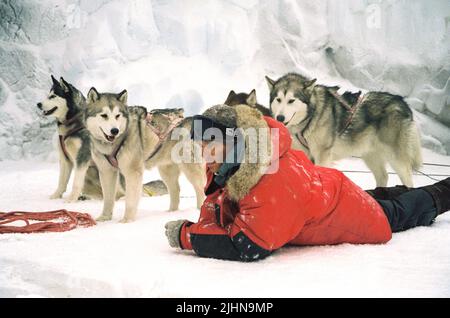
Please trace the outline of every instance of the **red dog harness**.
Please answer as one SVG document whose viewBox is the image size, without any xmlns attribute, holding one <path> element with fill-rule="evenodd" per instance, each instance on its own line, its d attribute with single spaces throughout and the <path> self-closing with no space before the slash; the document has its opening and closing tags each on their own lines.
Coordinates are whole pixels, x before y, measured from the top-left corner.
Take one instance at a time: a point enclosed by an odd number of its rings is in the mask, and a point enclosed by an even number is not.
<svg viewBox="0 0 450 318">
<path fill-rule="evenodd" d="M 84 125 L 80 123 L 80 125 L 78 125 L 71 129 L 64 135 L 59 135 L 59 142 L 62 150 L 66 158 L 66 159 L 70 161 L 70 158 L 67 149 L 65 145 L 65 140 L 77 132 L 85 128 Z M 59 125 L 62 125 L 67 126 L 72 124 L 78 120 L 82 115 L 81 113 L 61 123 L 58 122 Z"/>
<path fill-rule="evenodd" d="M 330 91 L 329 91 L 346 109 L 350 114 L 344 126 L 340 132 L 339 131 L 339 135 L 342 135 L 346 130 L 353 120 L 353 118 L 358 109 L 363 102 L 365 98 L 366 95 L 360 96 L 362 95 L 359 96 L 357 102 L 353 105 L 352 106 L 347 103 L 341 95 L 340 95 L 336 92 L 332 90 Z"/>
<path fill-rule="evenodd" d="M 153 115 L 151 112 L 147 114 L 146 121 L 146 125 L 155 133 L 159 140 L 153 151 L 146 160 L 150 160 L 159 151 L 163 144 L 163 143 L 175 128 L 181 123 L 184 118 L 183 117 L 179 117 L 173 120 L 169 126 L 166 130 L 162 131 L 158 129 L 154 126 L 150 124 Z M 124 138 L 121 142 L 109 155 L 104 155 L 107 160 L 113 167 L 118 168 L 118 164 L 117 155 L 124 143 L 126 138 Z M 162 116 L 170 117 L 166 115 Z"/>
<path fill-rule="evenodd" d="M 343 97 L 336 92 L 332 90 L 330 91 L 329 91 L 344 107 L 349 113 L 349 115 L 343 127 L 339 133 L 339 136 L 343 134 L 347 129 L 350 125 L 353 120 L 355 114 L 365 99 L 366 95 L 360 96 L 358 98 L 357 102 L 353 105 L 349 105 L 344 99 Z M 303 135 L 303 132 L 301 132 L 296 134 L 296 136 L 300 143 L 308 150 L 309 150 L 309 148 L 308 143 L 306 139 Z"/>
</svg>

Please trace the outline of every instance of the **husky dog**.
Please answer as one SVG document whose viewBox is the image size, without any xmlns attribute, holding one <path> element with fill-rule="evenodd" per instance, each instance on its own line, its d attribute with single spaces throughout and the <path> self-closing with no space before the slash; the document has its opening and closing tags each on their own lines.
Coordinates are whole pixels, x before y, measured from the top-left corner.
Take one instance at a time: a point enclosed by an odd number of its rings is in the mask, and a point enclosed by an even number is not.
<svg viewBox="0 0 450 318">
<path fill-rule="evenodd" d="M 72 191 L 66 199 L 66 202 L 72 202 L 77 201 L 81 194 L 91 197 L 101 197 L 101 192 L 96 191 L 96 187 L 99 183 L 96 168 L 92 166 L 90 148 L 90 140 L 89 135 L 83 124 L 83 113 L 86 106 L 86 100 L 82 93 L 72 85 L 65 81 L 61 76 L 60 82 L 52 75 L 52 86 L 47 98 L 43 101 L 38 103 L 37 106 L 42 112 L 43 116 L 51 116 L 56 117 L 59 137 L 58 146 L 60 169 L 58 186 L 56 190 L 50 197 L 51 199 L 61 198 L 66 189 L 72 170 L 76 171 L 75 172 Z M 123 188 L 118 193 L 123 193 Z"/>
<path fill-rule="evenodd" d="M 224 104 L 230 106 L 242 105 L 243 104 L 258 109 L 264 116 L 268 116 L 270 117 L 272 116 L 271 111 L 267 108 L 257 103 L 256 92 L 254 88 L 249 94 L 245 93 L 240 93 L 236 94 L 233 90 L 230 91 L 228 96 Z"/>
<path fill-rule="evenodd" d="M 104 196 L 104 203 L 102 215 L 97 220 L 102 221 L 111 220 L 114 206 L 114 198 L 116 191 L 119 172 L 124 175 L 126 186 L 125 200 L 126 204 L 125 213 L 121 222 L 130 222 L 135 219 L 142 188 L 143 169 L 157 167 L 170 195 L 170 211 L 178 209 L 180 188 L 178 182 L 180 171 L 184 173 L 195 189 L 197 197 L 197 206 L 200 207 L 204 198 L 203 188 L 206 181 L 205 171 L 203 165 L 195 163 L 176 163 L 172 158 L 171 153 L 177 141 L 170 139 L 171 128 L 164 132 L 160 130 L 157 124 L 162 118 L 166 118 L 164 111 L 148 113 L 144 107 L 137 106 L 127 107 L 127 91 L 124 90 L 118 94 L 106 93 L 99 93 L 93 86 L 88 93 L 85 119 L 86 127 L 90 134 L 92 158 L 98 168 Z M 190 129 L 191 120 L 187 118 L 181 120 L 178 127 Z M 185 141 L 193 145 L 191 140 Z"/>
<path fill-rule="evenodd" d="M 360 156 L 375 176 L 377 187 L 383 187 L 387 185 L 388 175 L 385 167 L 388 162 L 399 176 L 403 184 L 409 187 L 413 187 L 412 176 L 412 170 L 421 166 L 422 162 L 420 138 L 413 118 L 411 109 L 401 96 L 394 95 L 384 92 L 369 92 L 363 96 L 359 93 L 346 92 L 341 95 L 337 92 L 340 87 L 330 87 L 315 84 L 316 79 L 309 79 L 297 74 L 290 73 L 276 80 L 265 77 L 270 91 L 270 108 L 275 118 L 287 125 L 293 137 L 293 148 L 304 150 L 314 162 L 319 165 L 328 166 L 334 161 L 350 156 Z"/>
</svg>

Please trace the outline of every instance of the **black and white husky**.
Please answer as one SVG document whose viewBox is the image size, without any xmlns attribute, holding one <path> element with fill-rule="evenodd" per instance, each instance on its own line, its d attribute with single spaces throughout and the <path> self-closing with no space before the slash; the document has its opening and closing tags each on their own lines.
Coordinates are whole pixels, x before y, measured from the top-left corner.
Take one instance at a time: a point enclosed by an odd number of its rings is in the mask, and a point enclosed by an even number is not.
<svg viewBox="0 0 450 318">
<path fill-rule="evenodd" d="M 43 101 L 38 103 L 37 106 L 42 112 L 43 116 L 51 116 L 55 117 L 57 121 L 58 137 L 58 146 L 60 169 L 58 186 L 56 190 L 49 198 L 54 199 L 61 198 L 66 189 L 72 170 L 74 171 L 74 177 L 72 191 L 65 200 L 67 202 L 75 202 L 82 194 L 89 197 L 97 198 L 101 198 L 102 194 L 97 170 L 91 161 L 90 140 L 89 135 L 84 126 L 84 111 L 86 107 L 86 99 L 80 91 L 61 77 L 60 81 L 56 80 L 52 74 L 52 86 L 48 95 Z M 117 197 L 120 197 L 124 192 L 122 184 Z"/>
</svg>

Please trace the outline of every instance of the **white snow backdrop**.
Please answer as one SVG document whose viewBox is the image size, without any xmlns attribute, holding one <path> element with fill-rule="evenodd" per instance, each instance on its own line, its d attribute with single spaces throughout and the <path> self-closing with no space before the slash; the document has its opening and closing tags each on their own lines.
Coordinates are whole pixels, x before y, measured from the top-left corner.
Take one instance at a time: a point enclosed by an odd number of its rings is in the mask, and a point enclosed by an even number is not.
<svg viewBox="0 0 450 318">
<path fill-rule="evenodd" d="M 450 3 L 446 0 L 423 1 L 419 0 L 362 0 L 340 1 L 327 0 L 307 1 L 239 0 L 231 1 L 209 0 L 42 0 L 1 0 L 0 9 L 0 159 L 34 158 L 37 154 L 47 159 L 53 148 L 52 137 L 55 131 L 52 122 L 41 119 L 35 106 L 47 93 L 51 84 L 50 75 L 62 76 L 85 93 L 93 85 L 101 91 L 118 91 L 128 88 L 130 104 L 144 105 L 148 108 L 185 107 L 187 114 L 197 113 L 210 106 L 224 101 L 230 89 L 247 92 L 256 87 L 260 103 L 268 105 L 268 94 L 264 74 L 276 78 L 292 70 L 320 79 L 322 83 L 343 84 L 348 88 L 386 91 L 405 96 L 415 109 L 427 115 L 419 118 L 424 145 L 443 154 L 450 154 L 450 53 Z"/>
<path fill-rule="evenodd" d="M 56 188 L 58 170 L 54 142 L 56 128 L 53 121 L 41 117 L 35 106 L 47 93 L 50 87 L 50 74 L 63 77 L 85 93 L 93 85 L 100 91 L 129 91 L 130 104 L 143 105 L 148 108 L 185 107 L 187 116 L 224 101 L 230 89 L 247 92 L 256 87 L 259 102 L 268 105 L 268 94 L 264 74 L 276 79 L 287 72 L 296 71 L 319 79 L 320 83 L 339 84 L 349 89 L 382 90 L 407 97 L 421 129 L 423 145 L 433 151 L 425 150 L 425 161 L 450 164 L 450 83 L 450 6 L 448 0 L 372 0 L 334 1 L 330 0 L 300 1 L 250 0 L 246 1 L 142 0 L 0 0 L 0 162 L 0 210 L 47 210 L 65 208 L 99 215 L 102 203 L 94 200 L 69 204 L 47 198 Z M 142 199 L 137 222 L 130 224 L 118 224 L 124 208 L 123 199 L 117 203 L 114 220 L 88 229 L 78 229 L 67 233 L 0 236 L 0 297 L 11 296 L 199 296 L 214 297 L 287 296 L 450 296 L 450 215 L 441 216 L 432 227 L 419 228 L 398 234 L 387 245 L 349 245 L 282 249 L 264 261 L 252 265 L 197 258 L 191 252 L 171 250 L 167 245 L 163 226 L 166 221 L 181 218 L 195 221 L 198 217 L 191 188 L 183 178 L 181 211 L 167 214 L 168 196 Z M 352 180 L 364 188 L 375 187 L 372 175 L 349 173 Z M 364 170 L 363 164 L 355 158 L 339 162 L 338 168 Z M 450 174 L 449 168 L 426 167 L 426 173 Z M 430 184 L 431 180 L 422 176 L 414 176 L 415 185 Z M 146 172 L 146 180 L 157 179 L 157 172 Z M 398 183 L 397 176 L 390 176 L 390 186 Z"/>
</svg>

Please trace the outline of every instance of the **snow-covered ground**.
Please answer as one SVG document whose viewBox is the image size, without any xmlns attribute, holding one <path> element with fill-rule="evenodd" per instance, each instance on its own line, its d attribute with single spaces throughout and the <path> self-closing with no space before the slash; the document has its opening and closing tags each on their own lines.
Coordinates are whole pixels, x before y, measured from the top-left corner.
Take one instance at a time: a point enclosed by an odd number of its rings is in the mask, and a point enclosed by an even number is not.
<svg viewBox="0 0 450 318">
<path fill-rule="evenodd" d="M 96 296 L 163 297 L 311 297 L 315 296 L 360 297 L 370 296 L 391 297 L 450 297 L 450 213 L 439 217 L 433 226 L 416 228 L 393 236 L 392 240 L 384 245 L 351 245 L 300 247 L 283 248 L 264 260 L 256 263 L 242 263 L 200 258 L 190 251 L 174 250 L 168 246 L 164 233 L 164 223 L 170 220 L 185 219 L 196 221 L 198 217 L 193 190 L 186 180 L 182 179 L 181 211 L 165 212 L 168 205 L 168 196 L 141 199 L 137 222 L 129 224 L 118 223 L 124 210 L 124 200 L 117 202 L 114 220 L 89 228 L 82 228 L 62 233 L 28 234 L 0 234 L 0 297 L 92 297 Z M 0 162 L 0 211 L 18 210 L 37 211 L 63 208 L 90 213 L 95 217 L 100 214 L 102 202 L 93 200 L 70 204 L 48 198 L 56 185 L 58 170 L 56 163 L 18 162 Z M 364 188 L 374 188 L 372 174 L 348 173 L 352 180 Z M 366 170 L 363 163 L 356 159 L 347 159 L 336 165 L 343 170 Z M 425 162 L 450 164 L 450 158 L 425 151 Z M 421 170 L 431 174 L 450 174 L 450 168 L 426 166 Z M 434 182 L 423 176 L 414 176 L 416 186 Z M 145 180 L 158 179 L 156 171 L 146 173 Z M 391 174 L 389 185 L 398 184 L 398 177 Z"/>
</svg>

